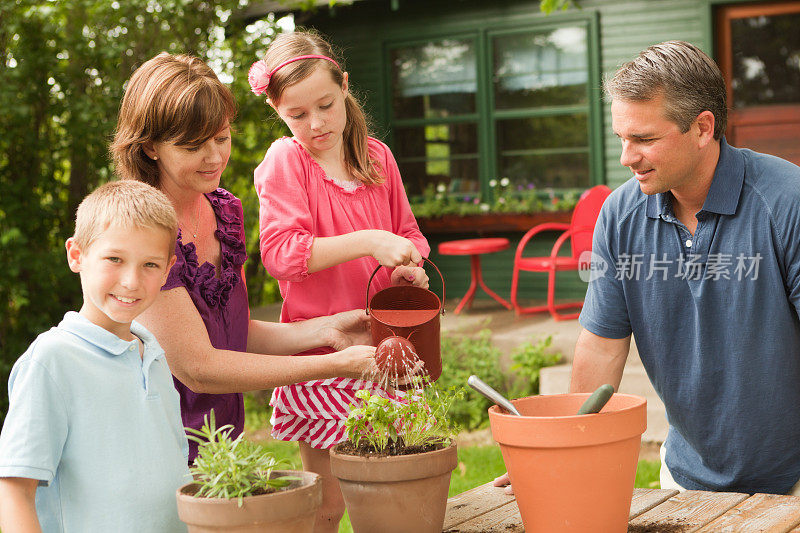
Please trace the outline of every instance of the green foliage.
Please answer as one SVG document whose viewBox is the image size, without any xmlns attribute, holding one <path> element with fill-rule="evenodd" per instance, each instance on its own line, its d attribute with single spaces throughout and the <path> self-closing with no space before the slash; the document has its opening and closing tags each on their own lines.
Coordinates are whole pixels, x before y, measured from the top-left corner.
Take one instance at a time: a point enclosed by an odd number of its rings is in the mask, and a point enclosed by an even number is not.
<svg viewBox="0 0 800 533">
<path fill-rule="evenodd" d="M 190 471 L 200 487 L 194 497 L 222 498 L 231 499 L 236 497 L 241 508 L 244 497 L 267 493 L 288 485 L 293 478 L 287 476 L 276 478 L 271 477 L 273 470 L 282 465 L 269 451 L 254 443 L 244 439 L 244 435 L 240 434 L 236 439 L 231 439 L 230 434 L 234 429 L 231 424 L 216 428 L 214 412 L 212 408 L 210 416 L 206 415 L 201 430 L 186 427 L 187 438 L 198 443 L 198 455 Z"/>
<path fill-rule="evenodd" d="M 501 393 L 507 389 L 507 380 L 499 366 L 501 352 L 490 342 L 491 330 L 483 329 L 474 336 L 458 336 L 446 335 L 442 337 L 441 355 L 443 369 L 442 374 L 437 383 L 441 388 L 463 387 L 470 375 L 474 374 Z M 483 396 L 470 390 L 464 398 L 450 408 L 450 418 L 467 430 L 485 427 L 488 423 L 487 409 L 494 404 Z"/>
<path fill-rule="evenodd" d="M 652 461 L 648 460 L 640 460 L 638 463 L 635 480 L 635 487 L 641 488 L 660 489 L 660 472 L 661 464 L 660 460 L 656 460 Z"/>
<path fill-rule="evenodd" d="M 573 4 L 572 0 L 540 0 L 540 10 L 546 14 L 550 14 L 557 10 L 566 10 Z"/>
<path fill-rule="evenodd" d="M 475 335 L 443 335 L 441 352 L 443 369 L 442 374 L 437 383 L 444 388 L 463 386 L 470 375 L 475 374 L 492 387 L 511 398 L 539 394 L 539 376 L 541 368 L 558 364 L 562 358 L 561 353 L 550 353 L 548 349 L 553 341 L 551 335 L 535 343 L 528 343 L 517 348 L 510 356 L 513 362 L 508 375 L 504 374 L 498 363 L 503 353 L 491 343 L 491 330 L 483 329 Z M 469 390 L 467 396 L 451 407 L 450 416 L 454 421 L 466 429 L 476 429 L 488 426 L 488 408 L 494 404 L 479 393 Z"/>
<path fill-rule="evenodd" d="M 446 215 L 457 215 L 464 216 L 488 213 L 529 213 L 563 211 L 571 211 L 577 203 L 582 190 L 564 190 L 556 191 L 551 188 L 539 189 L 530 184 L 526 185 L 512 184 L 508 178 L 489 180 L 490 196 L 486 200 L 482 194 L 458 196 L 447 192 L 447 186 L 443 183 L 427 185 L 421 196 L 410 199 L 412 210 L 417 217 L 424 218 L 440 217 Z"/>
<path fill-rule="evenodd" d="M 239 106 L 229 167 L 221 184 L 242 199 L 250 260 L 246 265 L 248 288 L 253 306 L 277 300 L 277 284 L 264 272 L 258 252 L 258 204 L 251 175 L 272 141 L 287 131 L 262 99 L 251 94 L 246 79 L 249 65 L 261 55 L 279 29 L 272 17 L 245 26 L 240 15 L 248 5 L 238 0 L 69 0 L 14 0 L 0 2 L 0 129 L 0 180 L 4 187 L 0 199 L 0 307 L 0 381 L 5 382 L 12 363 L 39 334 L 58 322 L 66 311 L 80 308 L 81 294 L 77 277 L 68 270 L 64 256 L 64 240 L 72 234 L 74 212 L 82 197 L 114 175 L 107 151 L 126 81 L 138 66 L 161 51 L 196 55 L 207 61 L 231 88 Z M 5 394 L 0 400 L 0 414 L 7 410 Z"/>
<path fill-rule="evenodd" d="M 401 401 L 391 400 L 364 388 L 356 392 L 356 397 L 361 400 L 361 405 L 352 405 L 345 424 L 348 440 L 357 447 L 366 443 L 371 450 L 380 453 L 399 447 L 415 447 L 435 445 L 447 446 L 459 429 L 449 420 L 448 412 L 455 400 L 464 394 L 462 389 L 442 390 L 434 383 L 422 383 L 418 381 L 414 390 L 409 392 Z"/>
<path fill-rule="evenodd" d="M 558 364 L 562 358 L 562 354 L 558 352 L 547 352 L 552 342 L 552 336 L 548 336 L 535 343 L 527 343 L 519 347 L 511 354 L 512 363 L 511 370 L 515 372 L 515 378 L 514 397 L 521 397 L 539 394 L 539 381 L 541 368 Z"/>
</svg>

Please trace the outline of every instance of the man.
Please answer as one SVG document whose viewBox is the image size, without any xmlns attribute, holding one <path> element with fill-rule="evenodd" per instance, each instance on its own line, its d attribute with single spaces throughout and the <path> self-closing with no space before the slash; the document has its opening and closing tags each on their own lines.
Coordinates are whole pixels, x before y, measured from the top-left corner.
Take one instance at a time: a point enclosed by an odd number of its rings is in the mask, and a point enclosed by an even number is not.
<svg viewBox="0 0 800 533">
<path fill-rule="evenodd" d="M 592 277 L 580 318 L 583 329 L 576 344 L 571 385 L 572 392 L 587 392 L 606 382 L 618 388 L 633 333 L 645 370 L 666 407 L 669 431 L 662 450 L 661 488 L 778 493 L 789 493 L 800 478 L 800 189 L 800 168 L 779 158 L 729 146 L 723 137 L 726 123 L 726 92 L 718 66 L 694 45 L 673 41 L 651 46 L 618 70 L 604 88 L 612 100 L 612 127 L 622 144 L 621 164 L 632 170 L 634 177 L 612 193 L 603 207 L 594 232 Z"/>
</svg>

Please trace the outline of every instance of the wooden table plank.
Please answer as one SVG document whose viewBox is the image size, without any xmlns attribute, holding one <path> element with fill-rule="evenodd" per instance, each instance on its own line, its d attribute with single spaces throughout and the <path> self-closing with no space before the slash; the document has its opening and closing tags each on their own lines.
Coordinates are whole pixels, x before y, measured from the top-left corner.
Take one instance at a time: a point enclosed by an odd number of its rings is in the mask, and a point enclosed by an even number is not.
<svg viewBox="0 0 800 533">
<path fill-rule="evenodd" d="M 800 523 L 800 499 L 790 496 L 771 494 L 755 494 L 699 530 L 701 532 L 709 532 L 731 533 L 735 532 L 750 533 L 760 532 L 768 533 L 785 533 Z"/>
<path fill-rule="evenodd" d="M 629 524 L 629 533 L 641 533 L 655 531 L 662 533 L 686 533 L 695 531 L 721 515 L 749 497 L 745 494 L 717 492 L 685 491 L 671 497 L 659 505 L 631 520 Z"/>
<path fill-rule="evenodd" d="M 448 533 L 523 533 L 524 529 L 518 507 L 515 501 L 477 516 L 467 521 L 461 523 L 449 529 L 443 530 Z"/>
<path fill-rule="evenodd" d="M 680 492 L 676 490 L 660 489 L 653 489 L 635 488 L 634 490 L 629 518 L 631 520 L 665 501 Z"/>
<path fill-rule="evenodd" d="M 511 502 L 515 502 L 515 496 L 505 494 L 503 487 L 493 487 L 491 481 L 475 488 L 452 497 L 448 499 L 444 526 L 444 530 L 448 530 L 462 523 L 489 512 Z"/>
</svg>

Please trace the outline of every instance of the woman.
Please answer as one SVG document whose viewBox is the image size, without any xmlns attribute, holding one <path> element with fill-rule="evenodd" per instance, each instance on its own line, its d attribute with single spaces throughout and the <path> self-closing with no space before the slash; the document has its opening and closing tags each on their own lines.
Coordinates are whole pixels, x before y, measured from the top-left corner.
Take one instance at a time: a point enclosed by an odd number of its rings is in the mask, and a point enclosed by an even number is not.
<svg viewBox="0 0 800 533">
<path fill-rule="evenodd" d="M 308 380 L 341 377 L 362 378 L 376 374 L 374 347 L 351 344 L 369 342 L 365 312 L 359 310 L 300 322 L 281 324 L 250 320 L 242 266 L 246 258 L 241 202 L 218 185 L 231 153 L 231 124 L 236 112 L 233 96 L 207 65 L 197 58 L 162 53 L 142 65 L 131 77 L 120 110 L 116 134 L 111 147 L 118 176 L 143 181 L 158 187 L 172 200 L 181 226 L 176 245 L 177 260 L 157 301 L 139 319 L 156 336 L 165 351 L 180 396 L 184 426 L 198 428 L 213 407 L 218 425 L 233 424 L 236 435 L 243 430 L 244 410 L 241 392 L 269 388 Z M 340 351 L 324 355 L 291 358 L 267 354 L 291 354 L 326 345 Z M 197 453 L 196 444 L 190 443 L 190 464 Z"/>
</svg>

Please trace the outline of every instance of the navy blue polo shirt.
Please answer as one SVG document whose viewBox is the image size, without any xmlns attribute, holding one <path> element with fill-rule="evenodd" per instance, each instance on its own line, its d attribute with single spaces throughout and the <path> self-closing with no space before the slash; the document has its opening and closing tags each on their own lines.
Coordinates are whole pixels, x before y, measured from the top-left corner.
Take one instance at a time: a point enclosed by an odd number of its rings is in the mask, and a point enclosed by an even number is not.
<svg viewBox="0 0 800 533">
<path fill-rule="evenodd" d="M 670 426 L 666 446 L 666 463 L 676 482 L 690 489 L 785 493 L 800 479 L 800 205 L 800 168 L 779 158 L 728 146 L 723 138 L 717 168 L 693 236 L 673 214 L 671 193 L 646 196 L 633 178 L 612 193 L 601 210 L 594 235 L 592 276 L 579 322 L 589 331 L 604 338 L 624 338 L 632 333 L 648 376 L 665 405 Z"/>
</svg>

